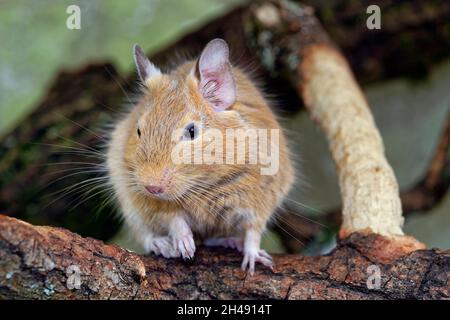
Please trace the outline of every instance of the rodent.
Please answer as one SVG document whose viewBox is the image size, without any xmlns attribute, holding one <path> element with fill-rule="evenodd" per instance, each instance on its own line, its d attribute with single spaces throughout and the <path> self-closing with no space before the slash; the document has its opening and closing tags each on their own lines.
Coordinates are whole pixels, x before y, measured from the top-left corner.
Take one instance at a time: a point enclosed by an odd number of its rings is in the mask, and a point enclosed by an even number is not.
<svg viewBox="0 0 450 320">
<path fill-rule="evenodd" d="M 114 125 L 107 151 L 108 174 L 120 206 L 122 216 L 146 252 L 171 257 L 193 258 L 197 244 L 201 242 L 206 245 L 232 247 L 243 253 L 242 269 L 253 275 L 256 261 L 271 268 L 273 264 L 271 256 L 260 248 L 261 236 L 274 212 L 287 195 L 294 181 L 295 172 L 290 159 L 287 141 L 275 116 L 263 94 L 249 77 L 229 62 L 229 47 L 223 39 L 214 39 L 207 44 L 198 59 L 181 64 L 170 72 L 164 73 L 149 60 L 138 45 L 134 45 L 134 57 L 137 70 L 142 86 L 142 94 L 138 102 Z M 261 175 L 261 164 L 238 163 L 206 164 L 175 164 L 171 155 L 176 143 L 193 144 L 207 128 L 214 128 L 225 134 L 226 129 L 242 129 L 257 128 L 278 130 L 279 171 L 272 175 Z M 174 129 L 181 129 L 180 143 L 173 140 Z"/>
</svg>

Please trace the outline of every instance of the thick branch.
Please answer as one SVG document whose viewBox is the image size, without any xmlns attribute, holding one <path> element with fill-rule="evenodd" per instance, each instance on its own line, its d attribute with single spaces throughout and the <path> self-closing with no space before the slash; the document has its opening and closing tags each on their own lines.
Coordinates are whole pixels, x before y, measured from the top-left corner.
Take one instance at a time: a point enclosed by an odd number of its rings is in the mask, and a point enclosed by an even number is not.
<svg viewBox="0 0 450 320">
<path fill-rule="evenodd" d="M 345 61 L 338 52 L 325 46 L 315 46 L 310 48 L 299 70 L 301 76 L 307 79 L 303 84 L 302 88 L 305 102 L 313 117 L 325 131 L 330 144 L 331 152 L 336 163 L 338 172 L 343 203 L 343 222 L 340 233 L 346 234 L 360 230 L 369 229 L 377 233 L 390 236 L 402 235 L 401 229 L 403 221 L 398 186 L 392 169 L 385 158 L 383 144 L 379 133 L 376 127 L 366 101 L 360 89 L 356 83 Z"/>
<path fill-rule="evenodd" d="M 278 52 L 277 48 L 283 48 L 283 53 L 275 57 L 275 61 L 281 62 L 292 83 L 296 87 L 313 119 L 318 123 L 325 133 L 338 171 L 343 207 L 343 220 L 340 233 L 342 237 L 357 231 L 367 230 L 388 236 L 401 236 L 403 220 L 398 185 L 391 167 L 385 158 L 383 142 L 375 124 L 366 100 L 345 59 L 335 47 L 309 8 L 301 5 L 296 6 L 292 3 L 274 1 L 273 5 L 265 4 L 254 11 L 257 22 L 254 32 L 259 40 L 269 29 L 275 36 L 266 39 L 262 45 L 269 48 L 270 52 Z M 271 14 L 261 14 L 261 11 L 271 11 Z M 290 33 L 280 31 L 289 29 Z"/>
<path fill-rule="evenodd" d="M 309 299 L 450 299 L 450 251 L 428 250 L 417 251 L 403 256 L 403 251 L 390 250 L 390 241 L 378 235 L 353 234 L 344 241 L 329 255 L 318 257 L 304 257 L 297 255 L 275 256 L 276 267 L 273 272 L 259 267 L 254 277 L 247 277 L 240 269 L 241 255 L 229 250 L 215 250 L 199 247 L 194 260 L 186 263 L 179 260 L 140 256 L 113 245 L 107 245 L 95 239 L 81 237 L 64 229 L 48 227 L 37 227 L 13 218 L 0 215 L 0 298 L 77 299 L 201 299 L 219 298 L 224 299 L 236 298 Z M 378 267 L 380 272 L 380 288 L 367 287 L 367 283 L 377 285 L 370 276 Z"/>
<path fill-rule="evenodd" d="M 450 184 L 450 112 L 447 120 L 437 144 L 435 151 L 425 176 L 418 184 L 411 189 L 400 193 L 404 217 L 419 211 L 423 213 L 430 212 L 433 207 L 440 203 L 448 191 Z M 292 235 L 301 240 L 306 242 L 312 239 L 322 228 L 320 224 L 326 225 L 327 227 L 336 228 L 342 223 L 342 208 L 337 208 L 329 212 L 325 215 L 314 220 L 309 220 L 304 218 L 296 212 L 293 214 L 289 212 L 279 212 L 284 217 L 277 222 L 282 225 L 278 232 L 282 235 L 285 243 L 290 252 L 299 252 L 303 246 L 299 242 L 292 238 Z M 288 230 L 289 234 L 283 233 L 283 229 Z"/>
</svg>

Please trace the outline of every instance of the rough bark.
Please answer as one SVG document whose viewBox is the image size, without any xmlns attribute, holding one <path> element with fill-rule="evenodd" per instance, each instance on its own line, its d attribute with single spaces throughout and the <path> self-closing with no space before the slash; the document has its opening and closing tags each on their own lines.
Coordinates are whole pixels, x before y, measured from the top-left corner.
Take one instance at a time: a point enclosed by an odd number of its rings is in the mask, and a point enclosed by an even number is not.
<svg viewBox="0 0 450 320">
<path fill-rule="evenodd" d="M 356 233 L 345 239 L 328 256 L 308 257 L 297 255 L 276 255 L 274 271 L 259 267 L 253 277 L 248 276 L 240 269 L 241 255 L 231 250 L 209 249 L 199 246 L 194 260 L 185 262 L 177 259 L 168 259 L 137 255 L 114 245 L 107 245 L 100 241 L 82 237 L 61 228 L 37 227 L 13 218 L 0 215 L 0 299 L 214 299 L 439 299 L 450 299 L 450 251 L 430 250 L 421 250 L 404 255 L 403 251 L 389 250 L 391 241 L 379 235 Z M 380 276 L 379 288 L 375 279 L 378 271 Z"/>
<path fill-rule="evenodd" d="M 317 257 L 308 257 L 297 255 L 275 255 L 275 272 L 259 267 L 253 277 L 248 276 L 240 269 L 241 255 L 231 250 L 215 250 L 199 247 L 194 260 L 185 262 L 177 259 L 168 259 L 137 255 L 114 245 L 107 245 L 100 241 L 81 237 L 64 229 L 48 227 L 37 227 L 13 218 L 0 216 L 0 298 L 55 299 L 248 299 L 450 299 L 450 251 L 422 250 L 405 255 L 401 252 L 385 250 L 379 248 L 389 248 L 389 240 L 374 234 L 354 234 L 343 241 L 328 255 Z M 376 289 L 375 277 L 378 267 L 380 274 L 380 286 Z"/>
</svg>

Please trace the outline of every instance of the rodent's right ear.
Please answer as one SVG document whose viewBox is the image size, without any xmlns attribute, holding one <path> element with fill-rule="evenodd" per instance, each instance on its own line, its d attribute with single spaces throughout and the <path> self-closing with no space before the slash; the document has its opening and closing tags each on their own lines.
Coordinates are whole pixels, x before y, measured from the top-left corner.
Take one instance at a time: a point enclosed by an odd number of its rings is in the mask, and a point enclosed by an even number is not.
<svg viewBox="0 0 450 320">
<path fill-rule="evenodd" d="M 160 69 L 155 66 L 147 57 L 141 47 L 137 44 L 136 43 L 133 47 L 133 49 L 134 59 L 136 67 L 140 80 L 145 84 L 147 80 L 157 75 L 160 75 L 161 73 Z"/>
<path fill-rule="evenodd" d="M 226 42 L 221 39 L 213 39 L 206 45 L 201 54 L 197 64 L 197 72 L 200 78 L 199 89 L 205 99 L 210 103 L 214 110 L 219 111 L 223 111 L 229 108 L 235 103 L 236 97 L 236 86 L 232 69 L 229 59 L 229 48 Z"/>
</svg>

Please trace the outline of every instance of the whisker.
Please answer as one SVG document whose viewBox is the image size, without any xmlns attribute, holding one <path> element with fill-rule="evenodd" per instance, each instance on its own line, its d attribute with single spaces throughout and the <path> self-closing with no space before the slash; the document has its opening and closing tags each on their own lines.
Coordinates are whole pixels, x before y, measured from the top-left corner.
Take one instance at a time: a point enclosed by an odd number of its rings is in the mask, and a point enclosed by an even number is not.
<svg viewBox="0 0 450 320">
<path fill-rule="evenodd" d="M 101 140 L 104 140 L 105 138 L 98 135 L 92 130 L 73 120 L 68 118 L 61 113 L 57 112 L 54 113 L 60 116 L 76 125 L 81 128 L 91 133 L 97 138 Z"/>
</svg>

